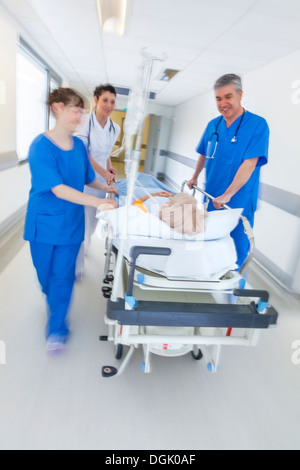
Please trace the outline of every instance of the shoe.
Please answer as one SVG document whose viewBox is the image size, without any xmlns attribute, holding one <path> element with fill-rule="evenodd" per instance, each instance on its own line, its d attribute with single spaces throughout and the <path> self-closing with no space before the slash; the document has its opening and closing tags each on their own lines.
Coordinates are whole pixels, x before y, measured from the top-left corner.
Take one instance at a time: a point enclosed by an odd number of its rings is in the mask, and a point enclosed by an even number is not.
<svg viewBox="0 0 300 470">
<path fill-rule="evenodd" d="M 46 352 L 51 355 L 54 355 L 62 353 L 64 351 L 65 347 L 66 338 L 63 337 L 58 335 L 52 335 L 47 339 L 46 348 Z"/>
</svg>

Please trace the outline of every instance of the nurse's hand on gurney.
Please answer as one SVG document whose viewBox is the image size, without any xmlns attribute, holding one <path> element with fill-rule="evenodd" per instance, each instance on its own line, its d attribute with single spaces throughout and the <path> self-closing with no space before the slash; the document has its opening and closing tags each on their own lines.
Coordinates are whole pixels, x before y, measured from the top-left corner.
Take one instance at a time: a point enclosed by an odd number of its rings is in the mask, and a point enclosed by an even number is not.
<svg viewBox="0 0 300 470">
<path fill-rule="evenodd" d="M 114 200 L 104 199 L 101 203 L 97 208 L 98 211 L 108 211 L 113 210 L 117 208 L 118 208 L 118 203 Z"/>
<path fill-rule="evenodd" d="M 117 193 L 117 187 L 114 185 L 109 185 L 105 186 L 105 192 L 107 193 L 116 195 Z"/>
<path fill-rule="evenodd" d="M 215 208 L 216 209 L 221 209 L 225 206 L 223 205 L 226 204 L 230 201 L 231 197 L 225 193 L 224 194 L 218 197 L 213 199 L 212 201 Z"/>
<path fill-rule="evenodd" d="M 117 194 L 117 187 L 114 185 L 106 185 L 96 180 L 93 181 L 93 182 L 87 185 L 87 186 L 109 193 Z"/>
<path fill-rule="evenodd" d="M 110 186 L 110 184 L 115 182 L 115 173 L 114 173 L 111 171 L 106 171 L 104 175 L 105 180 L 108 186 L 109 184 Z"/>
<path fill-rule="evenodd" d="M 187 185 L 191 190 L 195 187 L 193 186 L 197 186 L 198 182 L 198 178 L 194 177 L 192 179 L 187 182 Z"/>
</svg>

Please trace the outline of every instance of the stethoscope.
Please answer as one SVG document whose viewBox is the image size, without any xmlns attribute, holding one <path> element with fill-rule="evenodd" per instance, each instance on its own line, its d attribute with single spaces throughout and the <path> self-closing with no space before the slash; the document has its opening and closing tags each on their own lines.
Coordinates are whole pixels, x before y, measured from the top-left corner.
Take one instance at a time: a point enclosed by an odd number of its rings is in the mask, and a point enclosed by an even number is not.
<svg viewBox="0 0 300 470">
<path fill-rule="evenodd" d="M 218 122 L 216 127 L 215 132 L 212 133 L 209 140 L 207 148 L 207 154 L 206 158 L 211 159 L 213 159 L 215 155 L 219 141 L 219 137 L 218 130 L 220 124 L 223 119 L 223 116 L 221 116 Z M 244 118 L 245 114 L 245 110 L 243 107 L 243 114 L 238 126 L 236 132 L 234 136 L 231 140 L 231 143 L 236 143 L 237 141 L 237 137 L 239 130 Z M 211 156 L 209 156 L 211 144 L 212 139 L 214 135 L 216 136 L 216 140 L 214 150 Z"/>
<path fill-rule="evenodd" d="M 114 133 L 116 133 L 116 131 L 112 120 L 109 117 L 110 122 L 110 126 L 109 131 L 110 132 L 113 130 Z M 91 119 L 89 125 L 89 131 L 91 126 L 91 120 L 92 122 L 93 127 L 95 127 L 94 116 L 94 115 L 95 114 L 92 114 Z"/>
<path fill-rule="evenodd" d="M 90 146 L 90 138 L 91 130 L 91 126 L 92 124 L 94 128 L 95 126 L 94 117 L 94 113 L 93 113 L 90 118 L 89 121 L 88 139 L 88 149 Z M 116 134 L 116 130 L 114 126 L 113 122 L 109 117 L 110 121 L 110 123 L 109 134 L 113 129 L 114 134 Z"/>
</svg>

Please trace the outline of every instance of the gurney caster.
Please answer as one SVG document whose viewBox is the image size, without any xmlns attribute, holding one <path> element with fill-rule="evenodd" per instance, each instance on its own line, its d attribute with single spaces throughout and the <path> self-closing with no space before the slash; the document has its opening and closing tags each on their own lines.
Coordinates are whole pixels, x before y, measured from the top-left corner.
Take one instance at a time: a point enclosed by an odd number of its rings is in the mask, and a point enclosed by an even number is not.
<svg viewBox="0 0 300 470">
<path fill-rule="evenodd" d="M 123 345 L 121 344 L 116 344 L 114 348 L 115 359 L 120 360 L 122 358 L 123 352 Z"/>
<path fill-rule="evenodd" d="M 191 353 L 192 357 L 196 360 L 201 360 L 203 358 L 203 354 L 201 350 L 202 349 L 194 348 L 193 352 L 192 350 Z"/>
<path fill-rule="evenodd" d="M 108 378 L 120 376 L 123 372 L 127 366 L 133 354 L 135 348 L 134 345 L 131 345 L 123 361 L 118 369 L 112 366 L 106 366 L 102 367 L 102 377 L 104 378 Z"/>
<path fill-rule="evenodd" d="M 110 274 L 109 274 L 103 279 L 103 283 L 105 284 L 109 284 L 113 282 L 114 280 L 114 276 Z"/>
<path fill-rule="evenodd" d="M 102 369 L 102 377 L 107 378 L 115 376 L 118 372 L 118 371 L 115 367 L 109 366 L 104 366 Z"/>
<path fill-rule="evenodd" d="M 111 298 L 112 292 L 112 288 L 108 286 L 103 286 L 102 289 L 102 293 L 104 298 L 109 299 Z"/>
</svg>

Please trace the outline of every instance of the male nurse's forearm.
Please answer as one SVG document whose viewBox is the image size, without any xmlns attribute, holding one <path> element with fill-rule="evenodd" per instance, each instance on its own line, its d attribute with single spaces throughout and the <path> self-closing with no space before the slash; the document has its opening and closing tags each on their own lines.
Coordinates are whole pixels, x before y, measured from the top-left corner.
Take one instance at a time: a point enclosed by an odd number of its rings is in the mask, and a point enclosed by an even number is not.
<svg viewBox="0 0 300 470">
<path fill-rule="evenodd" d="M 97 208 L 102 200 L 98 198 L 81 192 L 77 190 L 66 185 L 61 185 L 55 186 L 52 190 L 53 194 L 60 199 L 66 200 L 66 201 L 80 205 L 93 207 Z"/>
<path fill-rule="evenodd" d="M 230 196 L 231 199 L 249 180 L 252 174 L 256 167 L 258 160 L 258 158 L 253 158 L 245 161 L 243 163 L 240 167 L 235 176 L 234 180 L 225 192 L 226 195 Z"/>
<path fill-rule="evenodd" d="M 249 180 L 252 174 L 256 167 L 259 158 L 253 158 L 251 159 L 245 160 L 238 170 L 231 184 L 224 193 L 224 194 L 218 197 L 213 200 L 213 204 L 216 209 L 222 208 L 224 204 L 227 204 L 231 199 Z"/>
</svg>

